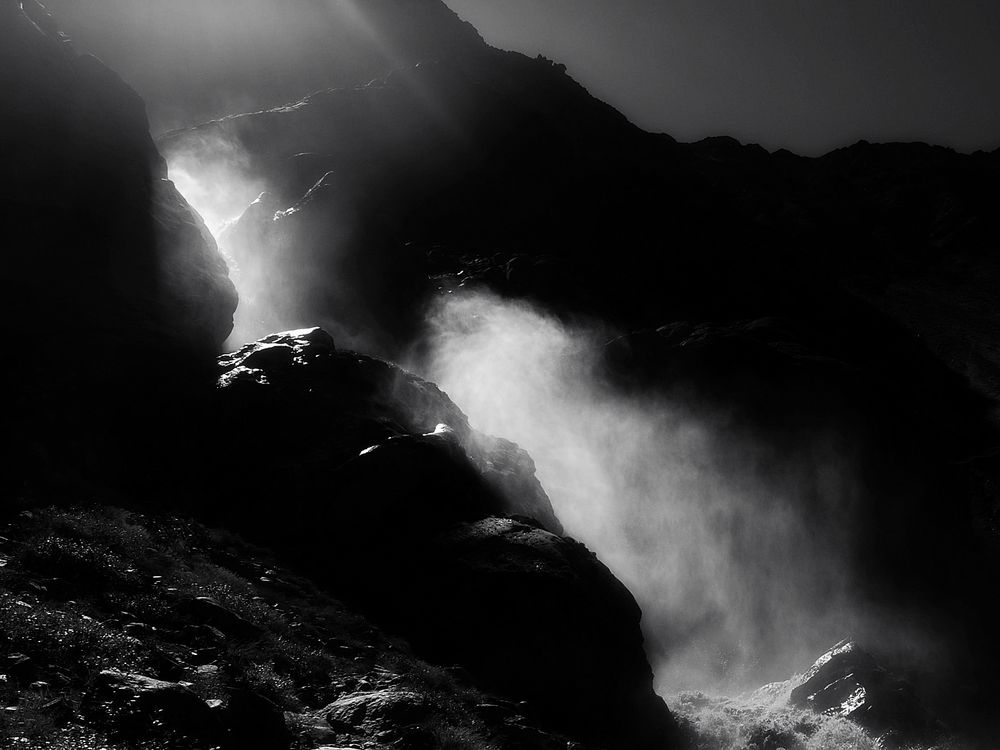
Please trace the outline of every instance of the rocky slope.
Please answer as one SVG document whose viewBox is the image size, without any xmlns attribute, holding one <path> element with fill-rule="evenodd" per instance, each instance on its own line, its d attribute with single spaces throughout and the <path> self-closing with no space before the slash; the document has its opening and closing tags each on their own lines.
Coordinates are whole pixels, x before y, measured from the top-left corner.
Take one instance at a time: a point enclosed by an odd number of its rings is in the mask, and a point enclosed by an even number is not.
<svg viewBox="0 0 1000 750">
<path fill-rule="evenodd" d="M 184 414 L 184 446 L 162 447 L 143 461 L 146 480 L 71 489 L 94 504 L 67 510 L 43 505 L 52 495 L 36 487 L 33 504 L 5 529 L 1 612 L 8 625 L 1 648 L 8 662 L 6 736 L 60 749 L 77 744 L 147 742 L 153 747 L 238 747 L 252 738 L 255 747 L 308 748 L 346 742 L 364 747 L 583 747 L 682 747 L 682 733 L 652 686 L 652 674 L 642 648 L 638 609 L 632 596 L 586 548 L 547 529 L 560 529 L 527 455 L 514 444 L 474 432 L 463 415 L 437 387 L 380 360 L 337 349 L 323 330 L 308 329 L 269 336 L 219 359 L 217 388 L 187 391 L 198 403 Z M 159 426 L 172 441 L 183 433 L 168 422 Z M 252 548 L 233 533 L 242 532 L 268 549 Z M 188 512 L 213 524 L 213 531 L 185 518 Z"/>
<path fill-rule="evenodd" d="M 105 505 L 62 509 L 37 509 L 22 514 L 3 528 L 0 608 L 4 712 L 0 726 L 5 741 L 37 748 L 259 748 L 263 750 L 322 747 L 407 748 L 567 748 L 567 738 L 539 727 L 525 716 L 527 706 L 480 692 L 458 668 L 442 668 L 415 657 L 408 645 L 373 626 L 369 620 L 231 533 L 168 516 L 139 514 Z"/>
</svg>

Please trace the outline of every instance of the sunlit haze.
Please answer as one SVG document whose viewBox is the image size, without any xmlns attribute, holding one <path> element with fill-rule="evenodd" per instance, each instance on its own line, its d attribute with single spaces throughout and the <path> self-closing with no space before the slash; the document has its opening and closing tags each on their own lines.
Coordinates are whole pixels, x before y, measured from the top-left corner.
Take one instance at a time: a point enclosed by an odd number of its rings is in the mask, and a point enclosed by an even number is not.
<svg viewBox="0 0 1000 750">
<path fill-rule="evenodd" d="M 969 150 L 1000 147 L 1000 44 L 1000 4 L 974 1 L 852 2 L 776 0 L 755 3 L 635 0 L 613 3 L 602 0 L 450 0 L 447 5 L 476 26 L 490 44 L 560 61 L 596 96 L 615 105 L 639 126 L 687 141 L 718 134 L 813 155 L 858 140 L 921 140 Z M 50 0 L 49 5 L 82 49 L 104 58 L 146 97 L 155 132 L 191 124 L 200 119 L 290 100 L 317 88 L 363 82 L 388 66 L 387 57 L 355 44 L 358 16 L 344 0 L 172 2 L 145 0 Z"/>
</svg>

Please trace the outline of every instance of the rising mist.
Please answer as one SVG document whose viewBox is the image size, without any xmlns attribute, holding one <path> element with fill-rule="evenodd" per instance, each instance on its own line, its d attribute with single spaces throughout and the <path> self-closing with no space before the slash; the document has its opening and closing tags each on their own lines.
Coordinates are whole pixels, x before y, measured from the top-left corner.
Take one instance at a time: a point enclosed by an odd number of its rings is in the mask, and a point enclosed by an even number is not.
<svg viewBox="0 0 1000 750">
<path fill-rule="evenodd" d="M 514 439 L 535 458 L 538 475 L 568 533 L 585 542 L 629 587 L 644 610 L 644 627 L 661 694 L 691 688 L 730 691 L 784 678 L 807 667 L 815 656 L 844 635 L 875 629 L 871 610 L 862 615 L 852 598 L 851 519 L 860 497 L 849 441 L 836 434 L 819 434 L 790 453 L 734 424 L 727 414 L 662 391 L 656 395 L 624 395 L 605 379 L 600 363 L 601 349 L 613 332 L 562 322 L 535 307 L 485 294 L 450 296 L 434 306 L 429 317 L 429 352 L 425 372 L 465 410 L 475 428 Z"/>
<path fill-rule="evenodd" d="M 259 256 L 244 250 L 243 244 L 249 239 L 233 231 L 240 217 L 249 210 L 253 210 L 267 188 L 266 182 L 252 173 L 247 154 L 238 143 L 215 132 L 199 133 L 196 146 L 172 151 L 168 159 L 168 175 L 193 208 L 197 211 L 216 240 L 229 268 L 229 274 L 240 293 L 240 303 L 234 315 L 234 328 L 226 344 L 226 349 L 233 349 L 272 330 L 296 327 L 292 325 L 270 326 L 278 321 L 260 314 L 255 300 L 270 293 L 270 286 Z"/>
</svg>

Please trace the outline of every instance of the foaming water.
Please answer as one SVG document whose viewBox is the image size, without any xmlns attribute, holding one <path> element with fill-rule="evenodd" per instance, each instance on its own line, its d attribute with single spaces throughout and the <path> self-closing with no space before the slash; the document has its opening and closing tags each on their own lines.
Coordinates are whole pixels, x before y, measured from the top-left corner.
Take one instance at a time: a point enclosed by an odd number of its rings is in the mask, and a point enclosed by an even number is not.
<svg viewBox="0 0 1000 750">
<path fill-rule="evenodd" d="M 861 728 L 849 720 L 788 707 L 786 703 L 791 683 L 775 683 L 753 693 L 734 698 L 711 697 L 701 693 L 682 693 L 668 701 L 673 712 L 689 724 L 696 734 L 698 750 L 808 750 L 881 750 L 880 745 Z"/>
</svg>

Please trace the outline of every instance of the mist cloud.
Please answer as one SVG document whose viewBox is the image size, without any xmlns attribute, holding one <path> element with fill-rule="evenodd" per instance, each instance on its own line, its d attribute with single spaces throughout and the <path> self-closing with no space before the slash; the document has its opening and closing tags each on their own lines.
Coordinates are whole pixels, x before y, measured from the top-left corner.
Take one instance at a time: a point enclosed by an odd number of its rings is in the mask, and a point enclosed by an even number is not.
<svg viewBox="0 0 1000 750">
<path fill-rule="evenodd" d="M 282 326 L 268 330 L 271 320 L 258 320 L 259 315 L 255 309 L 255 300 L 268 292 L 270 284 L 257 248 L 244 248 L 241 244 L 251 239 L 247 234 L 232 231 L 241 216 L 256 205 L 267 188 L 266 182 L 251 172 L 247 155 L 241 146 L 218 130 L 205 130 L 195 135 L 187 134 L 181 148 L 174 146 L 167 151 L 168 175 L 180 192 L 200 215 L 216 240 L 229 268 L 229 274 L 240 295 L 240 302 L 234 315 L 234 327 L 226 346 L 231 349 L 271 331 L 295 326 Z"/>
<path fill-rule="evenodd" d="M 832 643 L 864 625 L 851 597 L 851 510 L 860 500 L 850 448 L 840 436 L 821 434 L 789 455 L 764 439 L 734 428 L 727 414 L 663 396 L 625 396 L 603 381 L 598 362 L 600 347 L 610 332 L 565 324 L 531 306 L 482 294 L 449 297 L 435 306 L 429 317 L 429 357 L 422 367 L 469 416 L 475 428 L 515 440 L 535 458 L 538 475 L 568 533 L 586 543 L 632 590 L 643 609 L 645 630 L 660 689 L 742 689 L 785 677 L 806 667 Z"/>
</svg>

